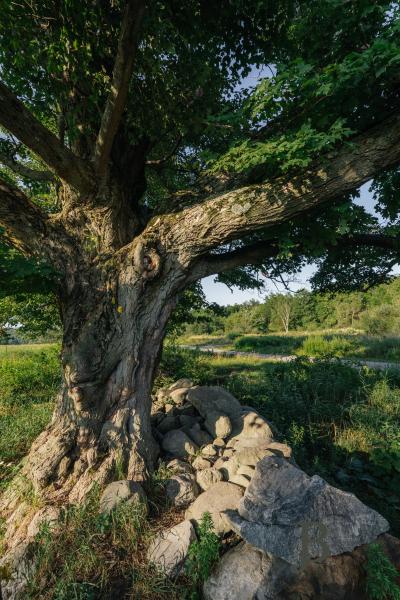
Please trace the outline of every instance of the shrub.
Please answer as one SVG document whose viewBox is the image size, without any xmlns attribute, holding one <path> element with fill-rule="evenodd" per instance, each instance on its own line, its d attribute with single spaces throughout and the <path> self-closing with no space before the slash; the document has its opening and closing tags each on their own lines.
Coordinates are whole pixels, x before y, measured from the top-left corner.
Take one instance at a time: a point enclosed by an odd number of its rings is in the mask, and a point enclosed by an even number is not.
<svg viewBox="0 0 400 600">
<path fill-rule="evenodd" d="M 354 353 L 356 346 L 354 341 L 342 336 L 335 336 L 331 337 L 321 336 L 310 336 L 305 339 L 298 351 L 298 354 L 316 358 L 334 358 L 332 357 L 340 358 Z"/>
<path fill-rule="evenodd" d="M 190 546 L 188 554 L 188 559 L 186 563 L 186 572 L 191 583 L 192 588 L 191 599 L 196 599 L 201 585 L 209 576 L 214 565 L 219 557 L 220 542 L 218 537 L 214 532 L 214 528 L 212 518 L 210 514 L 205 512 L 200 521 L 198 531 L 198 540 L 194 541 Z"/>
</svg>

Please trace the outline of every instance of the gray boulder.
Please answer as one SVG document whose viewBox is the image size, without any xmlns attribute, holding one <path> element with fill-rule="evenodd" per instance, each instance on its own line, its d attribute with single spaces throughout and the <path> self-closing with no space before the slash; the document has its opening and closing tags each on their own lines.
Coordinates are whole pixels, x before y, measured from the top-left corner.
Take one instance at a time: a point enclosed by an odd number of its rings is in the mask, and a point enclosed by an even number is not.
<svg viewBox="0 0 400 600">
<path fill-rule="evenodd" d="M 310 561 L 306 568 L 297 572 L 296 568 L 279 558 L 262 552 L 242 542 L 223 556 L 204 585 L 203 590 L 205 600 L 370 600 L 366 590 L 366 575 L 365 566 L 368 554 L 368 544 L 357 548 L 353 552 L 327 558 L 323 560 L 318 559 Z M 396 568 L 400 568 L 400 541 L 384 533 L 376 541 Z"/>
<path fill-rule="evenodd" d="M 151 544 L 148 550 L 147 557 L 148 561 L 154 564 L 164 573 L 169 577 L 176 578 L 181 572 L 188 554 L 190 544 L 196 539 L 196 535 L 193 526 L 190 521 L 186 520 L 181 523 L 158 534 Z"/>
<path fill-rule="evenodd" d="M 140 502 L 147 506 L 147 501 L 145 492 L 139 483 L 129 480 L 120 480 L 108 484 L 104 490 L 100 498 L 100 512 L 108 514 L 118 506 L 122 501 L 128 501 L 132 503 L 136 502 Z"/>
<path fill-rule="evenodd" d="M 203 587 L 204 600 L 276 600 L 276 595 L 284 587 L 294 568 L 283 560 L 264 553 L 242 542 L 223 555 Z"/>
<path fill-rule="evenodd" d="M 181 458 L 186 458 L 191 455 L 195 455 L 198 450 L 197 445 L 190 439 L 186 433 L 181 430 L 173 430 L 168 432 L 167 432 L 162 441 L 162 448 L 167 452 L 174 456 Z"/>
<path fill-rule="evenodd" d="M 175 429 L 179 427 L 179 423 L 178 418 L 172 415 L 166 415 L 157 426 L 158 431 L 163 434 L 167 434 L 166 433 Z"/>
<path fill-rule="evenodd" d="M 242 447 L 255 447 L 261 444 L 267 444 L 273 441 L 273 434 L 271 429 L 266 420 L 255 412 L 253 411 L 241 415 L 234 419 L 232 435 L 230 439 L 235 445 L 235 449 Z"/>
<path fill-rule="evenodd" d="M 205 419 L 211 413 L 224 414 L 233 419 L 240 416 L 241 410 L 241 406 L 238 400 L 223 388 L 216 386 L 197 386 L 189 389 L 187 399 L 198 411 Z M 218 435 L 214 435 L 214 437 L 222 437 Z"/>
<path fill-rule="evenodd" d="M 201 494 L 188 509 L 185 514 L 185 519 L 191 519 L 198 524 L 205 512 L 210 512 L 214 524 L 215 532 L 218 534 L 228 533 L 232 528 L 224 515 L 224 511 L 237 509 L 240 501 L 243 495 L 244 490 L 240 487 L 231 483 L 225 482 L 220 482 L 213 485 L 206 491 Z"/>
<path fill-rule="evenodd" d="M 304 568 L 312 558 L 322 558 L 351 551 L 356 547 L 373 541 L 382 533 L 390 529 L 387 521 L 375 511 L 367 507 L 353 495 L 334 488 L 318 476 L 310 477 L 283 458 L 274 456 L 262 459 L 257 465 L 255 473 L 240 505 L 238 511 L 229 511 L 225 514 L 232 528 L 247 542 L 261 550 L 281 558 L 293 565 Z"/>
<path fill-rule="evenodd" d="M 182 508 L 187 506 L 195 500 L 199 493 L 199 489 L 193 475 L 185 473 L 173 476 L 165 481 L 165 489 L 166 495 L 171 504 L 177 507 Z"/>
</svg>

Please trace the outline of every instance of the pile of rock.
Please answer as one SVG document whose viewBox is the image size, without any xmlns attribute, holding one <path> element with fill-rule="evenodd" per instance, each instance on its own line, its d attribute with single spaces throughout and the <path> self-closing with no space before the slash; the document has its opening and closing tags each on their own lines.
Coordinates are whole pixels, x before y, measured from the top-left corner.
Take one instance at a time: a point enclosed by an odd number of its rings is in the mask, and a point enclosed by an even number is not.
<svg viewBox="0 0 400 600">
<path fill-rule="evenodd" d="M 360 502 L 355 496 L 332 487 L 318 476 L 310 477 L 300 470 L 293 460 L 289 446 L 275 441 L 271 425 L 251 407 L 243 406 L 228 392 L 220 387 L 194 386 L 190 380 L 183 379 L 166 389 L 159 390 L 153 405 L 152 417 L 155 436 L 160 444 L 163 458 L 172 474 L 166 483 L 166 492 L 173 505 L 186 508 L 185 521 L 161 533 L 154 541 L 149 550 L 148 558 L 162 568 L 168 576 L 176 577 L 184 564 L 189 546 L 196 535 L 194 527 L 206 511 L 211 514 L 216 532 L 222 536 L 234 530 L 243 540 L 224 555 L 204 587 L 204 597 L 208 600 L 243 600 L 296 598 L 345 599 L 365 597 L 362 581 L 366 546 L 377 539 L 394 561 L 400 564 L 400 542 L 386 533 L 390 527 L 383 517 Z"/>
</svg>

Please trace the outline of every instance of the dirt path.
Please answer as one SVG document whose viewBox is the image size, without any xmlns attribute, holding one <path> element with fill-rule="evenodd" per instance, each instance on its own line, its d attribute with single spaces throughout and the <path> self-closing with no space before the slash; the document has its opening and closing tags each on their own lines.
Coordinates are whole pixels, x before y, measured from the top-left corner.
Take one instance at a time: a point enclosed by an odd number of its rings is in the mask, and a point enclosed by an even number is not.
<svg viewBox="0 0 400 600">
<path fill-rule="evenodd" d="M 222 349 L 215 346 L 207 345 L 203 346 L 187 345 L 182 345 L 183 348 L 197 350 L 202 352 L 231 357 L 237 356 L 258 358 L 261 359 L 269 359 L 278 362 L 291 362 L 297 359 L 299 357 L 295 355 L 265 354 L 254 352 L 243 352 L 239 351 Z M 400 369 L 400 363 L 396 363 L 383 361 L 378 361 L 358 359 L 340 359 L 342 363 L 355 366 L 366 366 L 372 369 L 384 370 L 393 369 Z"/>
</svg>

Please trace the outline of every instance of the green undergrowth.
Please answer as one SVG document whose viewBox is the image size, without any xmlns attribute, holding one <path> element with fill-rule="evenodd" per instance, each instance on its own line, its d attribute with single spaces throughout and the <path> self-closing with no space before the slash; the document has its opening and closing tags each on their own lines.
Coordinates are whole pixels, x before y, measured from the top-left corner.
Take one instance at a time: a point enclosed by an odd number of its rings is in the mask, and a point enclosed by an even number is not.
<svg viewBox="0 0 400 600">
<path fill-rule="evenodd" d="M 199 525 L 197 540 L 191 544 L 187 563 L 178 578 L 173 581 L 166 578 L 158 568 L 147 560 L 147 550 L 158 530 L 182 520 L 183 515 L 166 505 L 161 506 L 159 495 L 161 491 L 163 476 L 162 472 L 155 475 L 149 490 L 150 516 L 142 503 L 122 503 L 108 515 L 99 512 L 100 489 L 96 487 L 90 492 L 85 502 L 65 509 L 56 523 L 51 525 L 44 523 L 36 537 L 31 552 L 34 566 L 31 571 L 25 596 L 26 600 L 107 600 L 118 597 L 127 600 L 200 600 L 200 588 L 219 556 L 220 548 L 219 538 L 214 533 L 210 515 L 205 513 Z"/>
<path fill-rule="evenodd" d="M 54 399 L 60 384 L 60 372 L 59 353 L 56 345 L 29 345 L 31 346 L 0 347 L 0 489 L 7 483 L 14 472 L 16 465 L 28 451 L 33 440 L 44 428 L 50 419 L 53 407 Z"/>
<path fill-rule="evenodd" d="M 273 335 L 245 335 L 237 337 L 234 342 L 234 349 L 243 352 L 253 352 L 265 354 L 290 355 L 295 355 L 319 358 L 348 358 L 378 360 L 390 362 L 400 362 L 400 337 L 388 337 L 368 336 L 358 334 L 332 333 L 327 334 L 294 332 L 289 334 Z"/>
<path fill-rule="evenodd" d="M 396 581 L 398 581 L 399 574 L 397 570 L 387 557 L 379 544 L 371 544 L 368 550 L 366 569 L 367 583 L 367 593 L 370 600 L 400 600 L 400 587 Z"/>
</svg>

